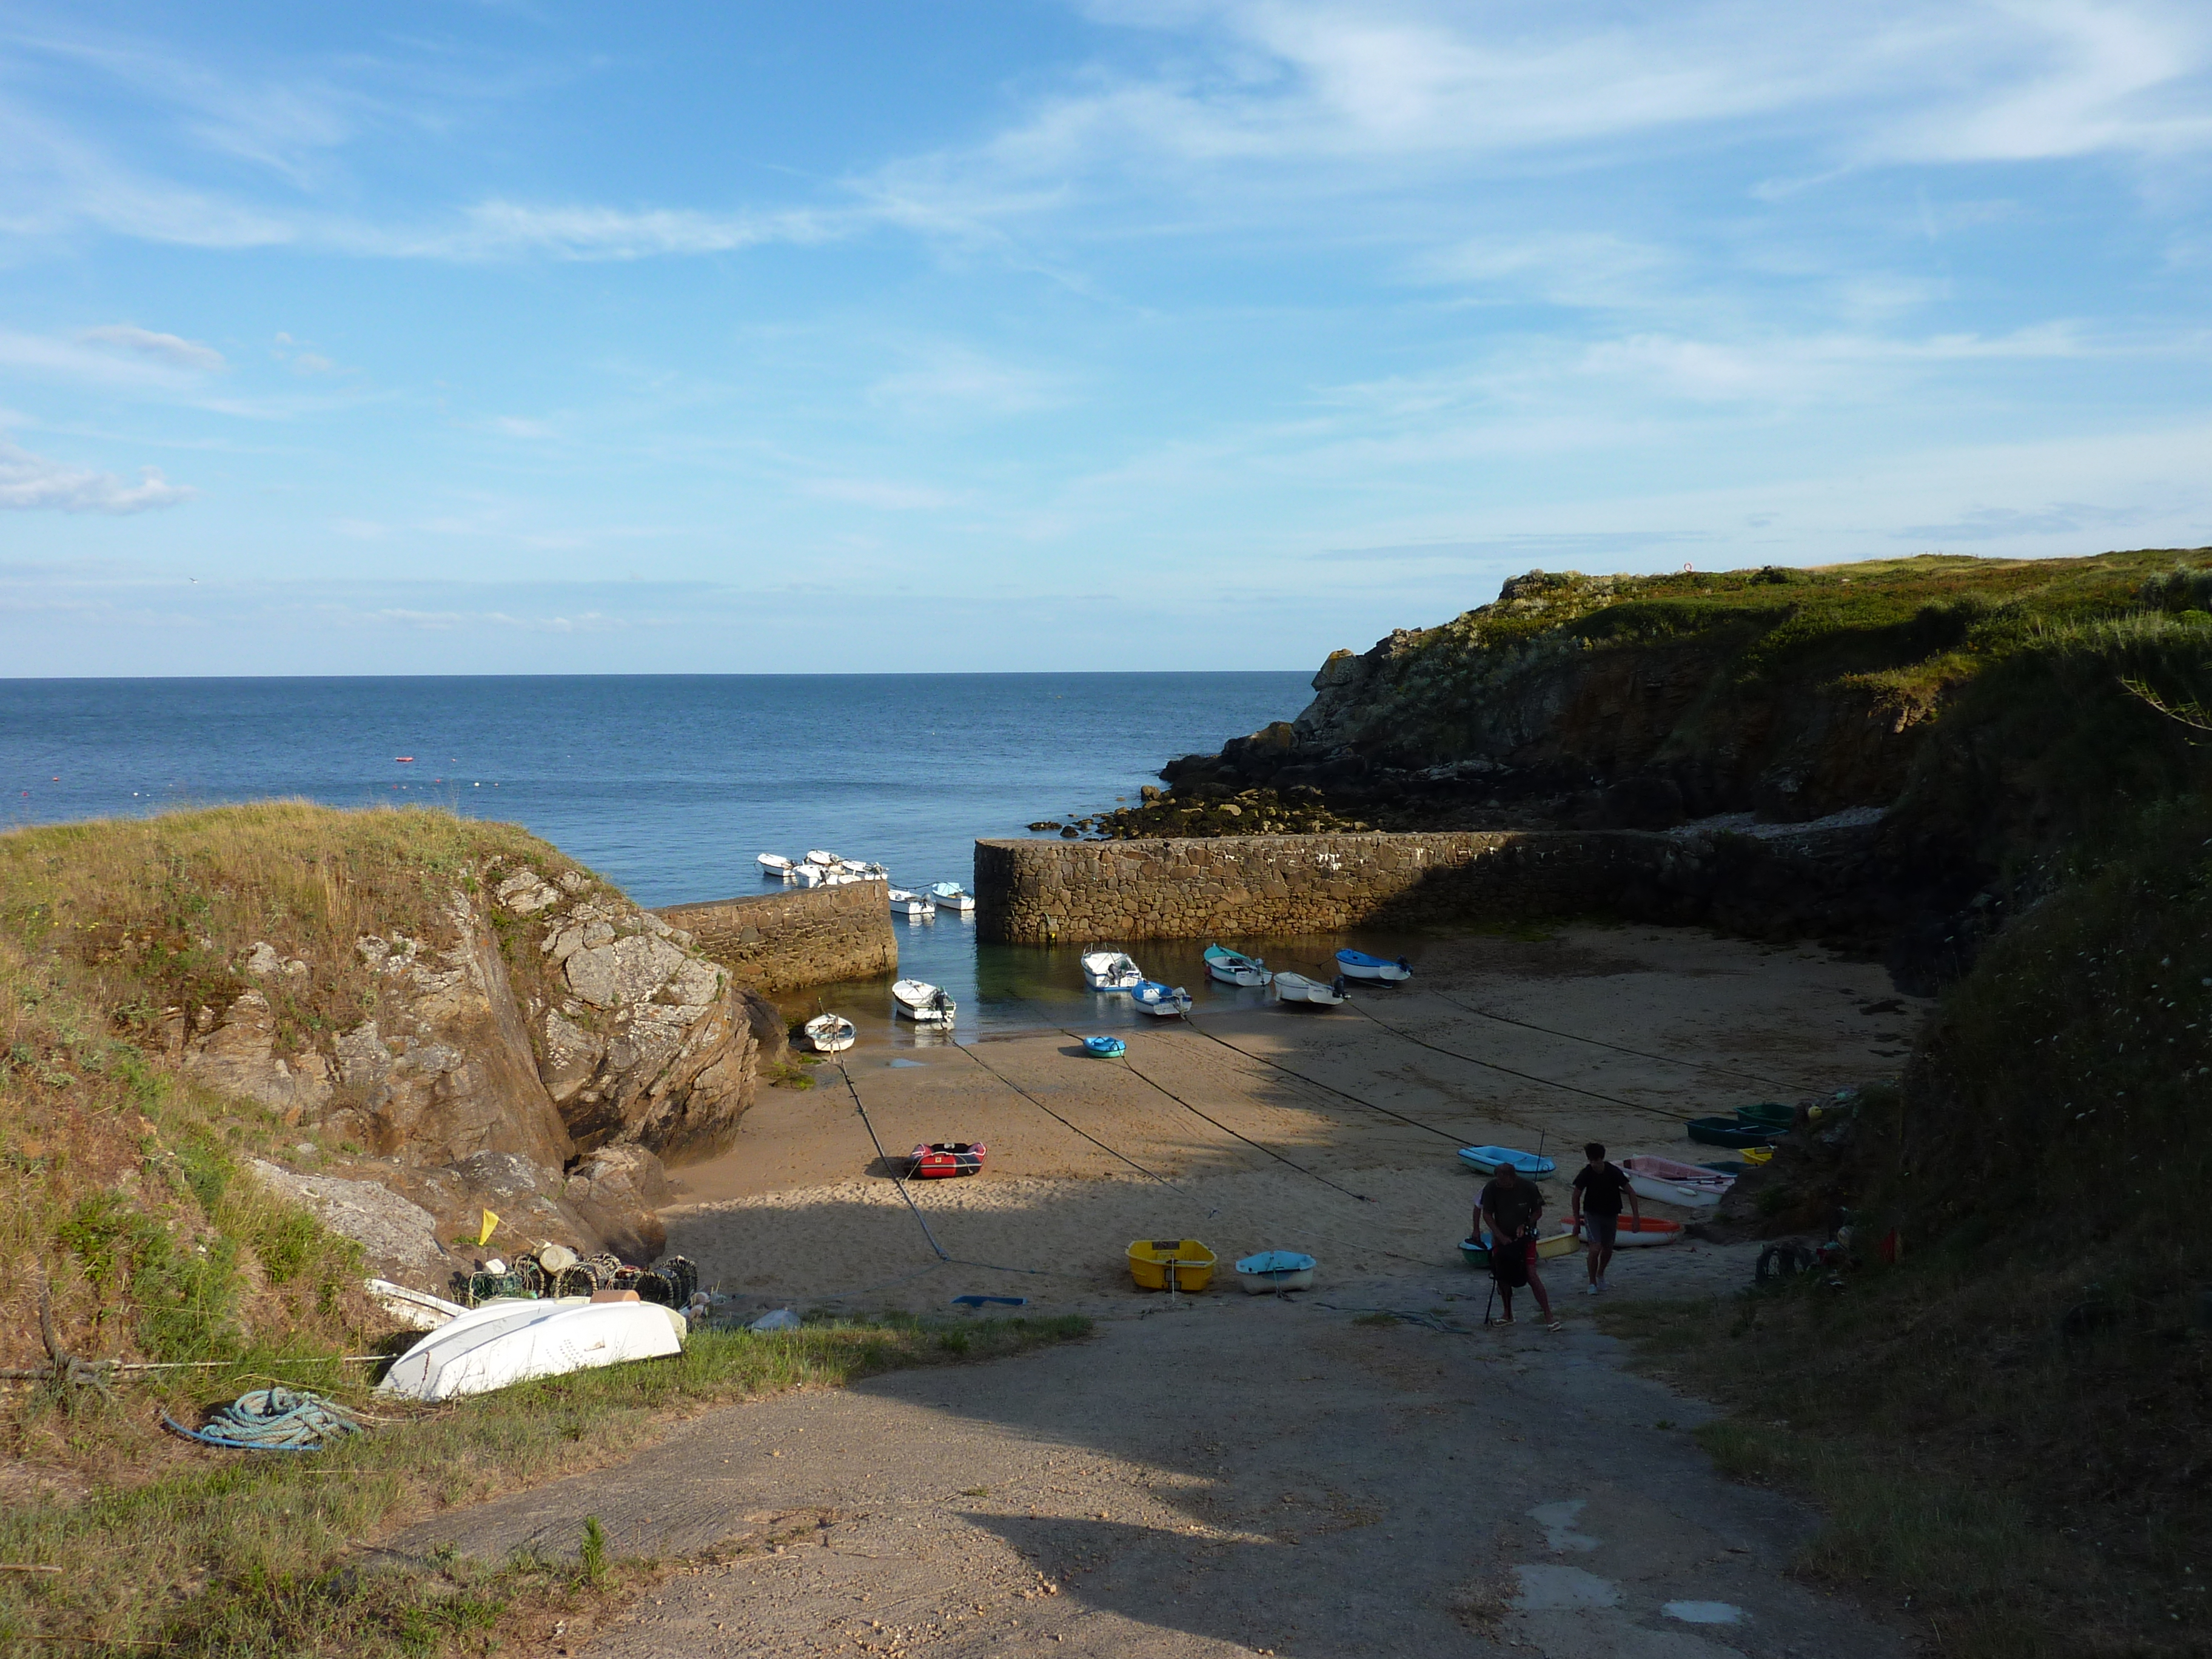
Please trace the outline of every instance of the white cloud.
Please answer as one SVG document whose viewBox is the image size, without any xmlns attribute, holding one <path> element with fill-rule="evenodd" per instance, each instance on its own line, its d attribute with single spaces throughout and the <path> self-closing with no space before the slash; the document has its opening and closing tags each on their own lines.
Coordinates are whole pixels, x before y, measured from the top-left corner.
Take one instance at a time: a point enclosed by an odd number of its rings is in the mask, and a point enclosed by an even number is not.
<svg viewBox="0 0 2212 1659">
<path fill-rule="evenodd" d="M 816 498 L 848 502 L 883 510 L 906 511 L 938 508 L 955 505 L 961 497 L 939 489 L 869 479 L 822 478 L 806 481 L 802 486 L 803 493 Z"/>
<path fill-rule="evenodd" d="M 152 331 L 126 323 L 100 326 L 84 331 L 78 337 L 89 343 L 118 347 L 138 355 L 185 368 L 209 372 L 220 371 L 228 366 L 222 355 L 212 347 L 172 334 Z"/>
<path fill-rule="evenodd" d="M 1002 415 L 1023 413 L 1054 406 L 1067 401 L 1064 389 L 1054 377 L 1032 369 L 999 362 L 965 348 L 947 345 L 929 348 L 918 353 L 913 367 L 880 377 L 868 390 L 871 402 L 920 414 L 955 409 Z"/>
<path fill-rule="evenodd" d="M 114 475 L 73 466 L 32 453 L 0 439 L 0 509 L 126 514 L 175 505 L 192 498 L 196 490 L 168 483 L 157 468 L 142 467 L 140 482 L 134 485 Z"/>
<path fill-rule="evenodd" d="M 456 224 L 415 227 L 380 227 L 336 222 L 307 228 L 310 238 L 343 251 L 390 258 L 480 261 L 536 256 L 569 260 L 628 260 L 668 255 L 694 255 L 732 252 L 773 243 L 816 243 L 845 234 L 852 216 L 809 210 L 757 214 L 708 212 L 685 209 L 630 210 L 589 205 L 543 206 L 494 199 L 463 210 Z"/>
</svg>

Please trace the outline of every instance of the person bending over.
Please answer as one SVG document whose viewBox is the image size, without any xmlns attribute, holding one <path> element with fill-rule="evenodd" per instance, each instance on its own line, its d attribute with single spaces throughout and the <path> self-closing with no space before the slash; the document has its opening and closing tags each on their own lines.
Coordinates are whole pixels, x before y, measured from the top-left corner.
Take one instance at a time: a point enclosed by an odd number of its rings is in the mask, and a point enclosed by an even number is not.
<svg viewBox="0 0 2212 1659">
<path fill-rule="evenodd" d="M 1493 1278 L 1497 1282 L 1504 1309 L 1502 1322 L 1512 1323 L 1512 1291 L 1524 1281 L 1531 1290 L 1548 1328 L 1558 1331 L 1562 1325 L 1553 1314 L 1537 1267 L 1536 1229 L 1544 1208 L 1541 1193 L 1510 1164 L 1501 1164 L 1479 1196 L 1475 1225 L 1477 1234 L 1486 1225 L 1492 1239 L 1490 1249 Z"/>
<path fill-rule="evenodd" d="M 1606 1288 L 1605 1274 L 1614 1252 L 1618 1222 L 1624 1194 L 1631 1210 L 1634 1225 L 1640 1227 L 1640 1206 L 1629 1176 L 1607 1160 L 1605 1146 L 1594 1142 L 1585 1145 L 1586 1164 L 1573 1180 L 1571 1201 L 1573 1218 L 1587 1241 L 1588 1283 L 1584 1294 L 1595 1296 Z"/>
</svg>

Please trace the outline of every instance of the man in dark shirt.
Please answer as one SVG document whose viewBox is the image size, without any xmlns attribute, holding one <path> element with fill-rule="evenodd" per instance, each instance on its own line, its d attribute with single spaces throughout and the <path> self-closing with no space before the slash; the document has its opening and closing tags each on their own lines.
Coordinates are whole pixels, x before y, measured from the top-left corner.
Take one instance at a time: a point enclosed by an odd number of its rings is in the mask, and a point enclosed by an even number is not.
<svg viewBox="0 0 2212 1659">
<path fill-rule="evenodd" d="M 1585 1146 L 1586 1164 L 1574 1179 L 1571 1202 L 1574 1219 L 1586 1237 L 1589 1282 L 1584 1294 L 1597 1295 L 1606 1288 L 1605 1274 L 1613 1256 L 1622 1199 L 1625 1194 L 1636 1226 L 1640 1226 L 1640 1204 L 1627 1174 L 1607 1161 L 1605 1146 L 1593 1142 Z"/>
<path fill-rule="evenodd" d="M 1512 1291 L 1525 1278 L 1549 1329 L 1560 1329 L 1537 1269 L 1536 1227 L 1543 1210 L 1543 1197 L 1534 1183 L 1522 1177 L 1510 1164 L 1499 1164 L 1492 1179 L 1481 1189 L 1474 1218 L 1474 1231 L 1477 1236 L 1486 1227 L 1490 1234 L 1492 1271 L 1503 1303 L 1503 1322 L 1512 1323 Z"/>
</svg>

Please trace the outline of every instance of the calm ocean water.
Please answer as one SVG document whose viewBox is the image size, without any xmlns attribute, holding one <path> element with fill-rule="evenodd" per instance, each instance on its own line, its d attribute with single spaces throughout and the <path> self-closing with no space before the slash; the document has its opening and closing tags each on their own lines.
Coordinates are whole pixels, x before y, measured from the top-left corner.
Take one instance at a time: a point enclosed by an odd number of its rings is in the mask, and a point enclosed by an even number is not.
<svg viewBox="0 0 2212 1659">
<path fill-rule="evenodd" d="M 0 827 L 271 797 L 303 797 L 337 806 L 416 802 L 522 823 L 653 906 L 763 891 L 756 854 L 822 848 L 887 865 L 899 885 L 972 880 L 972 841 L 1132 799 L 1165 760 L 1295 714 L 1309 699 L 1308 672 L 1213 673 L 93 680 L 0 680 Z M 975 945 L 973 927 L 942 914 L 935 922 L 900 923 L 902 971 L 946 986 L 963 1005 L 963 1035 L 991 1025 L 1076 1018 L 1090 1007 L 1064 1000 L 1073 957 Z M 1195 947 L 1154 951 L 1159 968 L 1198 988 Z M 861 1017 L 889 1000 L 882 989 L 848 987 L 836 999 Z"/>
</svg>

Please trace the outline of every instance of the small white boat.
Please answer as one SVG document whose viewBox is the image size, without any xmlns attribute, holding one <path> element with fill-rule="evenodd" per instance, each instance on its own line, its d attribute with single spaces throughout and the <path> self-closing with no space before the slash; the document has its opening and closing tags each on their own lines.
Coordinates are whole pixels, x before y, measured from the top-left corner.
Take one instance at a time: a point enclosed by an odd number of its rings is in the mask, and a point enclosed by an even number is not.
<svg viewBox="0 0 2212 1659">
<path fill-rule="evenodd" d="M 891 988 L 897 1013 L 921 1024 L 952 1025 L 957 1018 L 957 1006 L 953 999 L 939 988 L 917 980 L 903 979 L 896 981 Z"/>
<path fill-rule="evenodd" d="M 1113 991 L 1130 991 L 1144 982 L 1144 975 L 1132 957 L 1123 952 L 1097 951 L 1082 955 L 1079 963 L 1086 988 L 1093 990 Z"/>
<path fill-rule="evenodd" d="M 851 1021 L 834 1013 L 825 1012 L 805 1022 L 802 1031 L 810 1047 L 816 1052 L 826 1054 L 840 1052 L 852 1048 L 856 1039 L 856 1029 Z"/>
<path fill-rule="evenodd" d="M 1143 980 L 1130 989 L 1133 1003 L 1139 1011 L 1161 1018 L 1178 1018 L 1187 1016 L 1194 1003 L 1186 988 L 1179 987 L 1170 988 L 1159 982 Z"/>
<path fill-rule="evenodd" d="M 809 862 L 800 862 L 793 866 L 788 873 L 789 878 L 801 886 L 811 888 L 824 885 L 826 878 L 823 866 Z"/>
<path fill-rule="evenodd" d="M 1278 1000 L 1286 1003 L 1304 1003 L 1325 1006 L 1339 1006 L 1347 1000 L 1344 993 L 1332 985 L 1293 972 L 1279 971 L 1275 974 L 1273 983 Z"/>
<path fill-rule="evenodd" d="M 805 856 L 805 862 L 823 868 L 834 867 L 842 862 L 838 855 L 831 852 L 821 849 L 811 849 Z"/>
<path fill-rule="evenodd" d="M 836 866 L 841 872 L 855 879 L 888 879 L 887 868 L 880 864 L 840 859 Z"/>
<path fill-rule="evenodd" d="M 537 1300 L 497 1300 L 453 1318 L 400 1356 L 378 1386 L 378 1394 L 430 1401 L 492 1391 L 524 1381 L 640 1359 L 673 1356 L 682 1352 L 684 1316 L 669 1309 L 645 1302 L 594 1303 L 582 1297 Z"/>
<path fill-rule="evenodd" d="M 1266 1250 L 1235 1262 L 1236 1281 L 1249 1294 L 1262 1294 L 1311 1288 L 1316 1259 L 1303 1253 L 1283 1250 Z"/>
<path fill-rule="evenodd" d="M 891 889 L 888 896 L 891 914 L 913 919 L 930 918 L 935 915 L 935 905 L 928 898 L 903 890 Z"/>
<path fill-rule="evenodd" d="M 1274 975 L 1265 968 L 1263 959 L 1244 956 L 1216 945 L 1209 945 L 1203 954 L 1207 974 L 1217 981 L 1242 988 L 1258 988 L 1267 987 Z"/>
<path fill-rule="evenodd" d="M 1413 972 L 1406 958 L 1387 959 L 1346 948 L 1336 952 L 1336 960 L 1342 973 L 1349 978 L 1396 983 L 1410 980 Z"/>
<path fill-rule="evenodd" d="M 468 1312 L 465 1307 L 435 1296 L 376 1277 L 364 1280 L 365 1288 L 380 1306 L 397 1321 L 420 1330 L 433 1330 Z"/>
<path fill-rule="evenodd" d="M 1642 1198 L 1685 1207 L 1704 1207 L 1717 1205 L 1734 1184 L 1734 1176 L 1655 1156 L 1638 1156 L 1621 1159 L 1620 1167 L 1630 1176 L 1632 1187 Z"/>
<path fill-rule="evenodd" d="M 763 869 L 764 877 L 770 877 L 790 879 L 795 862 L 784 855 L 763 852 L 757 859 Z"/>
<path fill-rule="evenodd" d="M 976 900 L 957 883 L 939 882 L 931 885 L 927 890 L 928 896 L 940 908 L 964 915 L 976 908 Z"/>
</svg>

